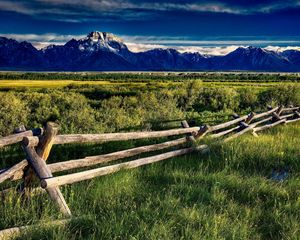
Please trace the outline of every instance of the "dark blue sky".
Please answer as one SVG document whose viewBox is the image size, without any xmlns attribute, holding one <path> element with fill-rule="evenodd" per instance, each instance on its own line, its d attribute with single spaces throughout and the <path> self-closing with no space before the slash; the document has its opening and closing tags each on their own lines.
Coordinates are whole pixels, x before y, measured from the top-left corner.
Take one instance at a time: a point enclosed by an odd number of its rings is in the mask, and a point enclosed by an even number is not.
<svg viewBox="0 0 300 240">
<path fill-rule="evenodd" d="M 15 37 L 19 40 L 25 40 L 38 41 L 38 35 L 43 35 L 40 41 L 49 42 L 65 41 L 71 35 L 80 36 L 94 30 L 111 32 L 121 36 L 130 42 L 153 44 L 212 46 L 237 45 L 253 45 L 300 46 L 300 1 L 291 0 L 277 1 L 263 0 L 259 1 L 253 0 L 198 1 L 176 0 L 167 1 L 133 0 L 50 0 L 5 1 L 0 0 L 0 34 Z"/>
</svg>

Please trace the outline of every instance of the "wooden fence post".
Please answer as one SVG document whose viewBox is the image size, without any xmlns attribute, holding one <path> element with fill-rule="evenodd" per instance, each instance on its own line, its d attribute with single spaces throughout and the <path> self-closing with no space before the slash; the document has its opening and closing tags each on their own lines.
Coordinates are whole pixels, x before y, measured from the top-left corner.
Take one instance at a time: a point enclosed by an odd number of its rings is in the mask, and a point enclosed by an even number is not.
<svg viewBox="0 0 300 240">
<path fill-rule="evenodd" d="M 281 104 L 276 112 L 276 115 L 277 113 L 279 117 L 282 112 L 284 108 L 283 104 L 282 106 Z"/>
<path fill-rule="evenodd" d="M 245 119 L 245 123 L 250 124 L 256 114 L 253 112 L 251 112 L 248 116 L 246 120 Z"/>
<path fill-rule="evenodd" d="M 202 126 L 201 126 L 199 131 L 198 132 L 194 137 L 196 138 L 194 139 L 203 138 L 210 130 L 210 126 L 208 125 L 204 125 Z"/>
<path fill-rule="evenodd" d="M 29 137 L 25 137 L 23 141 L 23 148 L 26 153 L 28 162 L 30 163 L 31 169 L 33 169 L 36 174 L 40 180 L 46 179 L 48 178 L 52 178 L 53 176 L 51 172 L 47 166 L 45 161 L 36 153 L 36 151 L 32 145 Z M 71 216 L 71 212 L 61 192 L 58 187 L 55 187 L 51 188 L 46 188 L 47 193 L 49 194 L 51 199 L 57 204 L 61 212 L 66 216 Z"/>
<path fill-rule="evenodd" d="M 225 142 L 230 140 L 251 130 L 250 123 L 253 119 L 256 113 L 252 112 L 246 116 L 248 117 L 243 121 L 239 122 L 239 128 L 237 130 L 238 132 L 231 137 L 227 138 L 225 141 Z M 240 115 L 239 115 L 235 113 L 231 116 L 236 119 L 240 118 Z M 256 137 L 258 137 L 258 135 L 253 131 L 252 130 L 252 135 Z"/>
<path fill-rule="evenodd" d="M 30 164 L 24 171 L 23 193 L 27 196 L 30 192 L 32 188 L 32 183 L 35 176 L 34 171 L 40 179 L 40 180 L 45 178 L 52 177 L 52 173 L 48 168 L 45 162 L 47 160 L 54 142 L 55 137 L 58 132 L 58 125 L 49 121 L 46 125 L 45 130 L 42 136 L 40 137 L 38 145 L 35 151 L 34 146 L 30 146 L 31 141 L 29 137 L 25 137 L 23 141 L 23 147 L 27 155 L 28 160 Z M 47 189 L 48 194 L 50 195 L 51 199 L 55 201 L 59 207 L 62 213 L 67 216 L 71 216 L 71 212 L 67 205 L 61 192 L 58 187 L 52 188 Z"/>
<path fill-rule="evenodd" d="M 39 157 L 40 157 L 45 161 L 47 160 L 55 138 L 58 132 L 58 125 L 52 122 L 48 122 L 46 125 L 42 135 L 39 139 L 39 142 L 36 151 Z M 23 176 L 23 180 L 24 180 L 22 189 L 24 196 L 28 196 L 29 195 L 32 188 L 32 184 L 35 176 L 34 172 L 31 166 L 29 165 L 24 169 Z"/>
<path fill-rule="evenodd" d="M 188 141 L 195 143 L 196 142 L 195 137 L 191 134 L 186 134 Z M 190 127 L 187 121 L 185 120 L 181 122 L 182 127 L 185 128 L 189 128 Z"/>
</svg>

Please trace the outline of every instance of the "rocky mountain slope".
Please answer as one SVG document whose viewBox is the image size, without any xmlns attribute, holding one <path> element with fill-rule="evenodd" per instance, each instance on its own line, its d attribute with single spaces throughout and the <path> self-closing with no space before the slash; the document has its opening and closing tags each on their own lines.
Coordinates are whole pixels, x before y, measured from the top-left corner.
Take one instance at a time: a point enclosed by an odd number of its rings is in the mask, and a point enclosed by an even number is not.
<svg viewBox="0 0 300 240">
<path fill-rule="evenodd" d="M 40 50 L 37 49 L 28 42 L 17 42 L 16 40 L 0 37 L 0 70 L 31 70 L 76 71 L 138 71 L 142 70 L 151 71 L 182 71 L 186 70 L 195 71 L 225 70 L 260 71 L 300 71 L 300 51 L 293 50 L 289 50 L 282 52 L 277 52 L 255 47 L 241 47 L 230 53 L 224 56 L 204 56 L 199 53 L 181 53 L 174 49 L 153 49 L 148 51 L 136 53 L 130 51 L 122 40 L 111 33 L 101 32 L 92 32 L 84 38 L 78 40 L 72 39 L 64 45 L 51 45 Z"/>
</svg>

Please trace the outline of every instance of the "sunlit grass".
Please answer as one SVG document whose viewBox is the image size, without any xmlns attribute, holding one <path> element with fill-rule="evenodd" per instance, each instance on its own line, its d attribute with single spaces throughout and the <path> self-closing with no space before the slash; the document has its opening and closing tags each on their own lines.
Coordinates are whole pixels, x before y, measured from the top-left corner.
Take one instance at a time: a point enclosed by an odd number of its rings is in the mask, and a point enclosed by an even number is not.
<svg viewBox="0 0 300 240">
<path fill-rule="evenodd" d="M 196 153 L 131 170 L 121 172 L 68 186 L 62 187 L 63 193 L 75 217 L 84 217 L 79 221 L 75 221 L 65 228 L 56 228 L 38 229 L 19 239 L 197 239 L 300 239 L 300 147 L 300 124 L 292 124 L 284 126 L 280 126 L 260 134 L 259 138 L 248 135 L 229 143 L 214 146 L 209 154 L 203 155 Z M 46 195 L 35 196 L 30 202 L 23 203 L 14 195 L 10 195 L 2 204 L 0 211 L 0 229 L 34 223 L 44 220 L 54 220 L 62 217 L 52 204 Z M 289 176 L 284 182 L 277 182 L 270 179 L 272 170 L 278 167 L 289 167 Z"/>
<path fill-rule="evenodd" d="M 103 85 L 126 85 L 130 84 L 125 82 L 123 83 L 118 83 L 107 81 L 88 81 L 68 80 L 0 80 L 0 88 L 11 88 L 11 89 L 27 87 L 25 88 L 60 88 L 65 87 L 71 85 L 75 86 L 88 85 L 92 86 Z M 141 82 L 133 82 L 132 85 L 145 85 L 145 83 Z"/>
<path fill-rule="evenodd" d="M 145 89 L 151 87 L 153 84 L 153 87 L 158 88 L 162 87 L 165 88 L 175 87 L 180 85 L 190 80 L 174 81 L 171 80 L 157 81 L 150 80 L 138 81 L 133 80 L 129 81 L 119 81 L 95 80 L 91 81 L 83 80 L 45 80 L 21 80 L 0 80 L 0 89 L 6 89 L 29 88 L 35 89 L 38 88 L 61 88 L 69 86 L 114 86 L 116 87 L 121 86 L 134 87 L 139 86 Z M 202 82 L 202 86 L 207 87 L 220 87 L 225 86 L 231 88 L 242 88 L 249 87 L 254 88 L 259 90 L 260 89 L 272 87 L 278 85 L 278 82 L 255 82 L 247 81 L 249 82 L 241 81 L 221 81 L 217 80 L 213 81 L 203 81 L 203 83 L 201 79 L 194 79 Z"/>
</svg>

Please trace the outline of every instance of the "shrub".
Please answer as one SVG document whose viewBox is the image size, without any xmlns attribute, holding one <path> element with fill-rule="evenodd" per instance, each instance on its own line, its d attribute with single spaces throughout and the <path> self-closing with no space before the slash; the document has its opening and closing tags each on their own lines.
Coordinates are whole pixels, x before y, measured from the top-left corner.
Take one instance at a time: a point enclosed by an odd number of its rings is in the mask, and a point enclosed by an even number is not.
<svg viewBox="0 0 300 240">
<path fill-rule="evenodd" d="M 193 106 L 194 109 L 199 112 L 207 110 L 208 111 L 221 111 L 234 110 L 238 108 L 239 102 L 238 95 L 236 91 L 230 88 L 203 88 L 200 92 L 200 93 L 195 102 Z"/>
<path fill-rule="evenodd" d="M 22 125 L 26 125 L 27 123 L 28 115 L 29 111 L 25 104 L 16 95 L 12 93 L 0 93 L 0 135 L 4 136 L 12 133 L 14 129 Z"/>
<path fill-rule="evenodd" d="M 95 132 L 101 130 L 98 125 L 95 118 L 95 112 L 88 103 L 87 99 L 83 96 L 81 94 L 69 92 L 70 93 L 65 93 L 58 91 L 53 92 L 37 93 L 26 93 L 21 96 L 25 101 L 31 111 L 30 114 L 29 121 L 32 127 L 40 126 L 44 124 L 48 121 L 55 121 L 59 122 L 60 126 L 60 131 L 64 133 L 68 133 Z"/>
<path fill-rule="evenodd" d="M 255 93 L 252 89 L 246 88 L 242 88 L 237 90 L 238 94 L 239 101 L 238 99 L 239 104 L 239 108 L 243 110 L 249 109 L 254 110 L 254 109 L 258 104 L 258 95 L 256 91 Z"/>
<path fill-rule="evenodd" d="M 99 122 L 104 126 L 106 126 L 108 131 L 115 131 L 121 129 L 127 129 L 141 127 L 150 127 L 157 122 L 169 120 L 179 119 L 183 118 L 184 114 L 177 106 L 177 99 L 173 97 L 171 93 L 141 93 L 136 97 L 112 97 L 101 102 L 101 107 L 98 111 L 97 117 Z"/>
<path fill-rule="evenodd" d="M 294 105 L 299 105 L 300 103 L 300 88 L 298 85 L 292 84 L 281 84 L 279 85 L 274 87 L 266 90 L 262 92 L 259 96 L 259 102 L 263 105 L 267 104 L 272 105 L 283 105 L 287 106 L 291 104 Z"/>
</svg>

